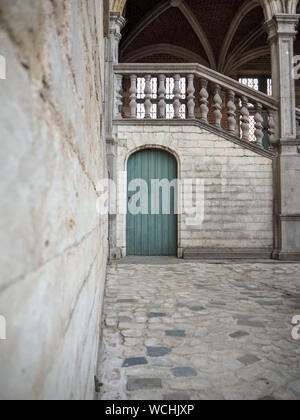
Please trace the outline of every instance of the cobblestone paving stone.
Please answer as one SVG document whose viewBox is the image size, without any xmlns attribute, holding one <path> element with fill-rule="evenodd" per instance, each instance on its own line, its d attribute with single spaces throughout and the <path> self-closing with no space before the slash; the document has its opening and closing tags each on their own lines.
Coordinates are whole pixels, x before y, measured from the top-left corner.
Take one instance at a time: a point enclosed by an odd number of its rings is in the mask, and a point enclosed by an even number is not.
<svg viewBox="0 0 300 420">
<path fill-rule="evenodd" d="M 300 342 L 292 339 L 292 318 L 300 313 L 300 264 L 262 263 L 209 263 L 186 262 L 178 264 L 159 265 L 123 264 L 110 266 L 108 274 L 104 310 L 104 325 L 99 376 L 102 386 L 99 398 L 103 400 L 144 400 L 185 399 L 196 400 L 217 399 L 252 400 L 300 399 Z"/>
</svg>

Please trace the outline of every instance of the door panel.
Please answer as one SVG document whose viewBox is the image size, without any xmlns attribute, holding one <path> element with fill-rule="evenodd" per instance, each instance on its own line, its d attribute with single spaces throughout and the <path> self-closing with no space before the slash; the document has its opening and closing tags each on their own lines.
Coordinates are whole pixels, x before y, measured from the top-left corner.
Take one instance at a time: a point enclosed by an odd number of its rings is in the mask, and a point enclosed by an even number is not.
<svg viewBox="0 0 300 420">
<path fill-rule="evenodd" d="M 164 151 L 157 149 L 147 149 L 133 155 L 129 160 L 127 169 L 128 177 L 128 203 L 131 204 L 136 202 L 138 209 L 144 209 L 144 214 L 132 214 L 128 205 L 127 218 L 127 255 L 146 256 L 172 256 L 177 254 L 177 217 L 175 214 L 175 200 L 176 192 L 174 188 L 170 188 L 170 210 L 167 215 L 162 213 L 164 209 L 166 213 L 167 208 L 163 209 L 163 191 L 160 187 L 159 198 L 158 203 L 158 194 L 151 194 L 152 180 L 165 180 L 172 181 L 177 179 L 177 163 L 175 158 L 170 154 Z M 129 190 L 132 181 L 138 179 L 146 181 L 147 191 L 133 185 L 133 191 Z M 158 214 L 152 214 L 152 206 L 158 210 Z M 137 195 L 135 194 L 140 194 L 141 199 L 136 201 Z"/>
</svg>

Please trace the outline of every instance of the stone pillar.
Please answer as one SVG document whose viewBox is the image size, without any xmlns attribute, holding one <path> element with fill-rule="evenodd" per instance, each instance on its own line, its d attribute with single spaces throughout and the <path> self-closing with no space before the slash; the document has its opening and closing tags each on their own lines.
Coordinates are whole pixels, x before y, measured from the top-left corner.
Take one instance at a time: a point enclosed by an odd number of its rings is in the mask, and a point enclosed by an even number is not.
<svg viewBox="0 0 300 420">
<path fill-rule="evenodd" d="M 300 140 L 297 140 L 295 107 L 295 82 L 293 75 L 294 40 L 297 33 L 296 29 L 299 19 L 299 15 L 278 14 L 266 23 L 271 49 L 272 64 L 273 96 L 279 100 L 280 108 L 276 123 L 277 130 L 276 135 L 277 142 L 274 146 L 278 152 L 274 162 L 274 213 L 275 217 L 274 226 L 275 233 L 274 258 L 282 260 L 300 260 L 300 146 Z"/>
<path fill-rule="evenodd" d="M 125 20 L 119 12 L 112 11 L 110 14 L 110 21 L 109 34 L 106 40 L 106 52 L 105 75 L 105 128 L 106 138 L 107 162 L 109 177 L 117 186 L 117 140 L 115 131 L 113 126 L 113 122 L 115 107 L 114 98 L 118 83 L 112 67 L 119 62 L 119 45 L 121 38 L 121 31 L 125 24 Z M 116 214 L 109 214 L 109 236 L 110 258 L 115 259 L 121 257 L 120 252 L 116 246 Z"/>
</svg>

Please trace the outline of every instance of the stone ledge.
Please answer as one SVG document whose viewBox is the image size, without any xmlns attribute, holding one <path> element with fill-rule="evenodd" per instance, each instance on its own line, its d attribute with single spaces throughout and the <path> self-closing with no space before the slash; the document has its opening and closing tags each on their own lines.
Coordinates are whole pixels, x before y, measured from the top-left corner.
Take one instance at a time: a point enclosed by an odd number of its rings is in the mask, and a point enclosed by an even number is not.
<svg viewBox="0 0 300 420">
<path fill-rule="evenodd" d="M 272 259 L 272 249 L 255 249 L 249 248 L 241 249 L 219 248 L 221 249 L 198 248 L 185 248 L 183 251 L 183 259 L 212 259 L 216 260 L 221 259 Z"/>
<path fill-rule="evenodd" d="M 280 261 L 296 261 L 300 262 L 300 249 L 299 252 L 285 252 L 275 251 L 273 254 L 273 259 Z"/>
<path fill-rule="evenodd" d="M 300 221 L 300 215 L 281 215 L 280 218 L 281 221 Z"/>
</svg>

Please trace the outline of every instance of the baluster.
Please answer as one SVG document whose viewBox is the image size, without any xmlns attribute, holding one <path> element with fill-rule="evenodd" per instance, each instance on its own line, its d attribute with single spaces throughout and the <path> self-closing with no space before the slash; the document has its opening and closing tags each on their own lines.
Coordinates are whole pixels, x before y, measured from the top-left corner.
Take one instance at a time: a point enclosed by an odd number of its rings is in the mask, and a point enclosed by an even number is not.
<svg viewBox="0 0 300 420">
<path fill-rule="evenodd" d="M 194 76 L 193 74 L 189 74 L 187 78 L 188 78 L 188 86 L 187 90 L 188 98 L 187 106 L 188 110 L 188 118 L 191 119 L 195 119 L 195 93 L 194 80 Z"/>
<path fill-rule="evenodd" d="M 255 126 L 255 134 L 256 140 L 258 145 L 262 146 L 263 139 L 264 135 L 263 128 L 264 128 L 263 125 L 264 120 L 262 116 L 262 108 L 263 110 L 262 104 L 256 102 Z"/>
<path fill-rule="evenodd" d="M 228 113 L 227 111 L 228 119 L 228 132 L 234 135 L 236 134 L 236 125 L 237 127 L 236 114 L 235 95 L 234 91 L 230 90 L 228 92 L 228 100 L 227 105 Z"/>
<path fill-rule="evenodd" d="M 131 75 L 130 78 L 131 82 L 130 95 L 130 110 L 131 118 L 136 119 L 137 117 L 137 76 L 135 75 Z"/>
<path fill-rule="evenodd" d="M 118 74 L 116 76 L 116 94 L 115 109 L 114 114 L 115 118 L 122 118 L 122 109 L 123 101 L 122 103 L 123 93 L 122 84 L 123 80 L 123 76 Z"/>
<path fill-rule="evenodd" d="M 152 104 L 151 100 L 152 96 L 151 79 L 151 75 L 146 75 L 145 78 L 145 118 L 147 119 L 151 119 L 151 110 Z"/>
<path fill-rule="evenodd" d="M 159 87 L 158 92 L 159 96 L 158 111 L 158 118 L 165 119 L 166 117 L 166 76 L 162 74 L 160 75 L 159 76 Z"/>
<path fill-rule="evenodd" d="M 176 74 L 174 77 L 174 118 L 176 119 L 180 119 L 180 109 L 181 105 L 180 96 L 180 78 L 181 78 L 179 74 Z"/>
<path fill-rule="evenodd" d="M 250 114 L 248 108 L 248 98 L 243 96 L 242 99 L 242 103 L 241 116 L 242 114 L 241 123 L 242 135 L 242 139 L 246 141 L 249 141 L 250 125 Z"/>
<path fill-rule="evenodd" d="M 214 110 L 213 114 L 214 114 L 215 123 L 214 125 L 219 128 L 221 128 L 222 114 L 222 101 L 223 103 L 220 93 L 221 93 L 221 89 L 219 85 L 215 85 L 215 92 L 213 100 L 214 104 L 213 106 Z"/>
<path fill-rule="evenodd" d="M 270 112 L 268 125 L 268 129 L 269 141 L 270 145 L 273 147 L 277 145 L 278 141 L 276 137 L 276 126 L 273 112 Z"/>
<path fill-rule="evenodd" d="M 201 82 L 200 101 L 200 120 L 205 123 L 208 123 L 208 119 L 209 107 L 208 108 L 209 100 L 208 102 L 209 94 L 207 89 L 208 81 L 205 79 L 201 79 L 200 82 Z"/>
</svg>

